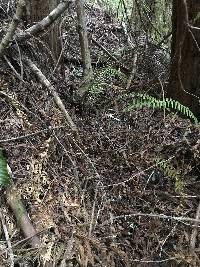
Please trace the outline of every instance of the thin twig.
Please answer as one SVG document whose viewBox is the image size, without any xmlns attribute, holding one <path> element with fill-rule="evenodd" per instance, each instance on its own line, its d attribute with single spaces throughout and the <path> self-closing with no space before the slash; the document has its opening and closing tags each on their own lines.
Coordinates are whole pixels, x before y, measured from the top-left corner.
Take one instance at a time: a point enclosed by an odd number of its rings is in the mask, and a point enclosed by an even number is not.
<svg viewBox="0 0 200 267">
<path fill-rule="evenodd" d="M 66 125 L 59 125 L 61 126 L 56 126 L 54 127 L 50 126 L 49 128 L 34 132 L 29 134 L 23 135 L 16 137 L 6 139 L 2 139 L 1 138 L 0 143 L 4 143 L 16 141 L 26 139 L 34 136 L 39 135 L 46 132 L 50 132 L 54 130 L 57 130 L 62 128 L 66 128 L 68 126 Z"/>
<path fill-rule="evenodd" d="M 127 92 L 129 90 L 133 79 L 134 79 L 137 67 L 137 60 L 138 56 L 136 52 L 133 58 L 133 61 L 132 70 L 127 82 L 126 89 Z"/>
<path fill-rule="evenodd" d="M 0 91 L 0 95 L 1 95 L 7 98 L 11 103 L 13 106 L 13 101 L 22 108 L 28 113 L 32 115 L 42 122 L 43 124 L 43 122 L 40 117 L 33 112 L 31 111 L 25 106 L 16 99 L 13 99 L 13 97 L 9 95 L 10 94 L 3 91 Z"/>
<path fill-rule="evenodd" d="M 18 72 L 17 72 L 11 63 L 5 55 L 4 58 L 6 61 L 8 65 L 12 70 L 18 79 L 22 82 L 26 84 L 28 83 L 26 82 L 25 82 Z"/>
<path fill-rule="evenodd" d="M 52 228 L 52 227 L 50 228 L 40 230 L 42 231 L 37 232 L 33 235 L 29 237 L 27 237 L 17 242 L 12 245 L 12 248 L 14 248 L 30 240 L 37 235 L 38 236 L 45 232 L 46 231 Z M 0 257 L 7 252 L 5 251 L 7 250 L 4 251 L 0 253 Z M 31 248 L 34 249 L 36 248 Z M 27 251 L 27 248 L 26 249 Z"/>
<path fill-rule="evenodd" d="M 23 60 L 35 75 L 41 84 L 45 87 L 46 87 L 53 97 L 54 101 L 57 105 L 63 114 L 65 118 L 73 132 L 78 133 L 78 130 L 76 126 L 68 112 L 65 107 L 55 88 L 54 87 L 45 76 L 42 72 L 29 58 L 25 57 L 24 56 Z"/>
<path fill-rule="evenodd" d="M 179 258 L 175 257 L 170 257 L 172 258 L 169 258 L 161 260 L 156 260 L 158 261 L 154 260 L 156 261 L 150 260 L 146 260 L 134 259 L 133 262 L 146 263 L 163 263 L 169 261 L 176 260 Z"/>
<path fill-rule="evenodd" d="M 2 210 L 0 208 L 0 217 L 4 233 L 8 248 L 8 252 L 10 257 L 10 267 L 14 267 L 14 257 L 13 250 L 9 235 L 5 220 L 3 214 Z"/>
<path fill-rule="evenodd" d="M 112 220 L 117 220 L 125 218 L 123 219 L 125 219 L 133 217 L 144 217 L 157 218 L 162 219 L 183 222 L 181 223 L 187 222 L 196 224 L 197 222 L 199 225 L 200 221 L 199 219 L 197 219 L 186 217 L 179 217 L 166 215 L 162 214 L 144 213 L 134 213 L 132 214 L 127 214 L 114 217 L 112 217 Z M 101 224 L 104 225 L 105 225 L 109 223 L 111 221 L 109 220 L 106 221 Z M 192 227 L 196 227 L 196 225 L 191 225 Z"/>
</svg>

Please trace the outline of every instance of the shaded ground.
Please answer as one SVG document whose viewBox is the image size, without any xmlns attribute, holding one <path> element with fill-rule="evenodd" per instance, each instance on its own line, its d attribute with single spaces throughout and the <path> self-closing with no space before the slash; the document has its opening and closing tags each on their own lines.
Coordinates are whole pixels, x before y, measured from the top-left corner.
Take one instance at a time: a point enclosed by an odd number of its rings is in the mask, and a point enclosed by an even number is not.
<svg viewBox="0 0 200 267">
<path fill-rule="evenodd" d="M 72 8 L 65 26 L 68 30 L 66 36 L 65 65 L 66 79 L 57 75 L 51 76 L 52 67 L 47 68 L 43 67 L 50 62 L 38 58 L 37 63 L 54 83 L 79 130 L 80 140 L 75 139 L 70 129 L 65 123 L 63 116 L 54 103 L 52 98 L 37 82 L 25 66 L 24 71 L 24 83 L 18 81 L 11 70 L 6 65 L 2 67 L 1 90 L 10 97 L 0 97 L 0 142 L 7 152 L 9 163 L 13 173 L 13 179 L 23 199 L 32 221 L 38 232 L 44 230 L 40 236 L 46 251 L 43 260 L 53 259 L 56 266 L 166 266 L 194 266 L 194 260 L 199 264 L 199 237 L 197 233 L 195 249 L 191 250 L 191 237 L 195 227 L 195 222 L 186 218 L 195 218 L 199 201 L 200 179 L 200 166 L 199 162 L 200 152 L 200 130 L 187 119 L 182 119 L 173 113 L 165 114 L 161 111 L 146 109 L 124 112 L 128 100 L 123 98 L 126 81 L 125 73 L 113 72 L 116 64 L 109 65 L 106 55 L 92 44 L 93 65 L 97 66 L 94 71 L 103 79 L 97 81 L 92 88 L 85 104 L 74 101 L 75 89 L 81 78 L 81 63 L 79 58 L 78 41 L 75 29 L 74 12 Z M 112 53 L 123 48 L 125 44 L 123 29 L 107 15 L 98 10 L 89 9 L 89 29 L 106 48 Z M 38 251 L 32 249 L 25 243 L 13 248 L 16 259 L 16 266 L 38 266 Z M 11 212 L 4 207 L 9 232 L 13 245 L 23 238 L 16 225 Z M 32 137 L 28 137 L 18 140 L 2 142 L 6 139 L 48 129 L 49 126 L 58 127 L 51 131 L 42 132 Z M 33 59 L 37 60 L 37 43 L 33 42 L 27 53 L 33 53 Z M 8 266 L 7 254 L 1 254 L 2 266 Z M 144 77 L 139 74 L 133 83 L 145 83 Z M 2 233 L 0 247 L 5 252 L 6 244 Z M 175 175 L 170 175 L 169 168 L 175 170 Z M 17 62 L 11 62 L 17 68 Z M 129 91 L 135 90 L 134 85 Z M 165 165 L 160 162 L 165 159 Z M 65 260 L 67 265 L 61 265 Z M 104 70 L 109 70 L 110 74 Z"/>
</svg>

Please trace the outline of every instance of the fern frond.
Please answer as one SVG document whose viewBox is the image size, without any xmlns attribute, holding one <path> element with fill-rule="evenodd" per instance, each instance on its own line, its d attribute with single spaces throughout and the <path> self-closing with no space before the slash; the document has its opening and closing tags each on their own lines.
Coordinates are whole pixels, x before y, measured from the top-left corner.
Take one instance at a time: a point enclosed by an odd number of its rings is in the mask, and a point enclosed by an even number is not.
<svg viewBox="0 0 200 267">
<path fill-rule="evenodd" d="M 166 98 L 162 100 L 160 100 L 147 94 L 146 94 L 136 93 L 138 94 L 133 94 L 129 96 L 134 96 L 133 102 L 129 104 L 127 108 L 124 109 L 124 111 L 130 111 L 135 108 L 141 108 L 146 107 L 155 109 L 156 108 L 164 110 L 169 110 L 171 109 L 176 110 L 191 119 L 196 125 L 198 122 L 198 120 L 193 113 L 189 108 L 183 105 L 179 102 L 170 98 Z"/>
<path fill-rule="evenodd" d="M 182 190 L 183 186 L 183 185 L 180 178 L 181 178 L 181 177 L 180 173 L 167 161 L 159 158 L 157 159 L 156 160 L 156 164 L 158 168 L 162 170 L 165 174 L 166 175 L 173 179 L 175 183 L 175 189 L 178 191 Z"/>
<path fill-rule="evenodd" d="M 115 78 L 119 79 L 124 82 L 125 80 L 126 82 L 126 75 L 121 72 L 120 70 L 113 68 L 109 66 L 97 72 L 95 76 L 96 76 L 92 84 L 89 89 L 89 92 L 95 95 L 96 94 L 98 94 L 109 88 L 110 88 L 112 79 Z"/>
<path fill-rule="evenodd" d="M 0 187 L 6 187 L 10 185 L 11 184 L 11 180 L 10 176 L 8 172 L 7 165 L 7 161 L 5 156 L 4 155 L 2 150 L 0 148 Z"/>
</svg>

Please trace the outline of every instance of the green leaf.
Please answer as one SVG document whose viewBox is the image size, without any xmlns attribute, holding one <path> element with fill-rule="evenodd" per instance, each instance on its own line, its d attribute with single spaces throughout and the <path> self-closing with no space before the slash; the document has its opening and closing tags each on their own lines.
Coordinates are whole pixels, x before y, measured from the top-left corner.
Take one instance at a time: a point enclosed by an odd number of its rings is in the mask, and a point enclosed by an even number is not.
<svg viewBox="0 0 200 267">
<path fill-rule="evenodd" d="M 0 151 L 0 187 L 6 187 L 10 185 L 11 184 L 11 180 L 10 176 L 8 172 L 7 165 L 7 161 L 5 156 L 1 148 Z"/>
</svg>

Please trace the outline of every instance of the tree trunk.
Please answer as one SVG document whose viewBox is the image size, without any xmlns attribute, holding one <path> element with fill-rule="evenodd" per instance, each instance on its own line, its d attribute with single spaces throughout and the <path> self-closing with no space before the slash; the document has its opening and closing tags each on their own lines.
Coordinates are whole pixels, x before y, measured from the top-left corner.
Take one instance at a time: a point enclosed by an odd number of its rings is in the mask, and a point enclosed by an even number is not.
<svg viewBox="0 0 200 267">
<path fill-rule="evenodd" d="M 28 22 L 32 24 L 41 20 L 45 17 L 58 5 L 60 1 L 58 0 L 29 0 L 27 6 L 27 18 Z M 55 61 L 58 60 L 59 56 L 61 52 L 61 44 L 60 35 L 59 24 L 59 20 L 55 20 L 57 21 L 51 27 L 45 35 L 43 35 L 43 39 L 47 44 L 50 49 L 51 52 Z"/>
<path fill-rule="evenodd" d="M 171 55 L 171 59 L 170 76 L 169 83 L 167 89 L 167 96 L 179 101 L 184 105 L 188 106 L 194 114 L 198 117 L 200 117 L 200 107 L 199 103 L 200 91 L 200 47 L 199 49 L 200 41 L 200 30 L 190 29 L 188 25 L 189 22 L 191 26 L 200 27 L 200 21 L 199 17 L 200 7 L 200 2 L 197 0 L 173 0 L 172 23 L 172 34 Z"/>
<path fill-rule="evenodd" d="M 93 77 L 93 72 L 91 62 L 90 50 L 89 48 L 87 32 L 86 21 L 84 7 L 84 0 L 76 0 L 77 19 L 78 23 L 78 29 L 80 44 L 81 48 L 81 52 L 83 63 L 83 71 L 84 81 L 85 85 L 89 84 L 91 80 Z"/>
</svg>

